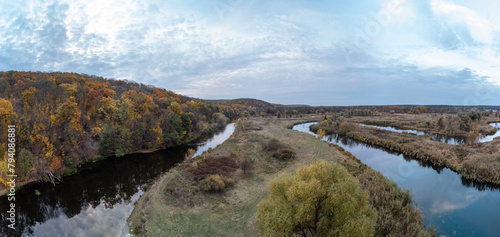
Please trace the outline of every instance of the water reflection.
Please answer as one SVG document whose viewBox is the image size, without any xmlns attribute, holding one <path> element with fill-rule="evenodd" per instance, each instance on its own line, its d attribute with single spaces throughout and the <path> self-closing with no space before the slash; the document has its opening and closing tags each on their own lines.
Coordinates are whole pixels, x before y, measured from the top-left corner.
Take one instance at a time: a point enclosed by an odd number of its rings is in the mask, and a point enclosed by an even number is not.
<svg viewBox="0 0 500 237">
<path fill-rule="evenodd" d="M 61 183 L 55 186 L 49 183 L 28 184 L 16 192 L 17 230 L 12 230 L 4 224 L 0 226 L 0 236 L 124 236 L 128 234 L 127 219 L 133 209 L 134 203 L 144 191 L 144 184 L 154 179 L 177 163 L 183 160 L 188 147 L 178 147 L 146 154 L 134 154 L 116 158 L 111 158 L 94 163 L 84 165 L 77 174 L 64 178 Z M 234 125 L 230 124 L 211 140 L 215 141 L 199 147 L 205 150 L 221 143 L 229 137 L 234 130 Z M 0 219 L 5 220 L 9 203 L 4 196 L 0 201 Z M 35 196 L 35 190 L 39 190 L 41 195 Z"/>
<path fill-rule="evenodd" d="M 235 128 L 234 124 L 229 124 L 225 129 L 223 133 L 220 133 L 215 136 L 212 136 L 206 139 L 202 139 L 205 140 L 205 141 L 196 145 L 197 147 L 196 151 L 194 155 L 195 156 L 201 155 L 205 150 L 206 152 L 209 148 L 213 148 L 222 143 L 230 137 L 233 133 L 235 129 Z"/>
<path fill-rule="evenodd" d="M 389 154 L 394 155 L 402 155 L 403 159 L 409 162 L 413 161 L 417 162 L 420 166 L 434 169 L 438 174 L 446 167 L 434 165 L 432 162 L 422 160 L 418 160 L 410 156 L 402 154 L 399 152 L 388 149 L 384 147 L 358 142 L 347 137 L 336 134 L 332 134 L 327 136 L 324 140 L 333 143 L 337 144 L 341 143 L 343 147 L 347 147 L 351 149 L 366 148 L 374 148 L 382 150 Z M 474 182 L 476 181 L 471 181 Z"/>
<path fill-rule="evenodd" d="M 399 133 L 407 133 L 419 135 L 429 135 L 433 140 L 449 144 L 456 145 L 460 144 L 465 142 L 465 139 L 462 137 L 456 137 L 440 134 L 428 132 L 424 132 L 415 130 L 411 130 L 399 129 L 393 127 L 387 126 L 377 126 L 373 125 L 359 124 L 360 126 L 371 127 Z"/>
<path fill-rule="evenodd" d="M 45 236 L 82 236 L 80 231 L 97 231 L 97 229 L 106 229 L 105 235 L 114 236 L 120 236 L 123 227 L 117 228 L 117 220 L 126 219 L 135 202 L 142 193 L 142 185 L 182 160 L 187 148 L 177 148 L 146 154 L 137 154 L 116 158 L 112 158 L 84 166 L 79 173 L 66 178 L 59 184 L 55 186 L 49 183 L 32 184 L 24 187 L 16 192 L 16 199 L 18 218 L 18 230 L 13 232 L 2 224 L 1 232 L 10 236 L 28 235 Z M 6 211 L 7 199 L 3 198 L 0 204 L 2 219 Z M 36 196 L 35 189 L 39 190 L 42 195 Z M 54 235 L 53 231 L 59 233 Z"/>
<path fill-rule="evenodd" d="M 414 130 L 410 130 L 398 129 L 393 127 L 387 126 L 377 126 L 373 125 L 359 124 L 360 126 L 371 127 L 377 128 L 385 130 L 390 131 L 401 133 L 405 132 L 408 133 L 419 135 L 427 135 L 431 136 L 433 140 L 449 144 L 456 145 L 460 144 L 465 142 L 465 138 L 461 137 L 457 137 L 440 134 L 429 132 L 425 132 Z M 491 135 L 484 135 L 480 138 L 478 142 L 481 143 L 491 141 L 496 137 L 500 137 L 500 130 L 497 130 L 495 134 Z M 500 123 L 490 123 L 490 125 L 497 128 L 498 129 L 500 125 Z"/>
<path fill-rule="evenodd" d="M 486 183 L 482 183 L 466 179 L 460 175 L 445 167 L 436 167 L 429 163 L 414 159 L 396 152 L 392 152 L 382 148 L 356 142 L 348 138 L 334 135 L 323 139 L 340 146 L 351 153 L 363 162 L 395 182 L 403 189 L 409 189 L 414 197 L 415 204 L 421 212 L 424 218 L 424 224 L 428 226 L 432 225 L 437 227 L 439 234 L 459 236 L 498 236 L 500 229 L 500 186 Z M 296 125 L 294 129 L 312 134 L 308 126 L 315 123 Z"/>
</svg>

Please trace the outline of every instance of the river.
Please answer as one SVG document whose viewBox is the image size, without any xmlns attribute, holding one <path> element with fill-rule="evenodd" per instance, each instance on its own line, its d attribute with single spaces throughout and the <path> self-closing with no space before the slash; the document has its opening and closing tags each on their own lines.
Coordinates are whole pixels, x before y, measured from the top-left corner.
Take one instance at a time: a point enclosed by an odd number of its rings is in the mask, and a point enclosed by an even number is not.
<svg viewBox="0 0 500 237">
<path fill-rule="evenodd" d="M 29 184 L 16 191 L 16 213 L 18 217 L 15 232 L 8 228 L 5 219 L 8 204 L 6 196 L 0 199 L 0 215 L 4 223 L 0 228 L 0 236 L 45 236 L 49 237 L 64 236 L 128 236 L 128 230 L 127 219 L 134 208 L 134 204 L 144 192 L 145 185 L 183 160 L 188 148 L 193 148 L 197 150 L 196 154 L 219 145 L 232 135 L 235 128 L 234 124 L 230 124 L 204 142 L 195 145 L 168 149 L 145 154 L 143 153 L 126 155 L 122 157 L 114 157 L 93 163 L 83 165 L 77 174 L 66 177 L 58 184 L 54 186 L 50 183 L 37 183 Z M 35 190 L 39 190 L 40 196 L 35 195 Z"/>
<path fill-rule="evenodd" d="M 414 204 L 422 213 L 424 223 L 428 228 L 431 224 L 437 229 L 438 235 L 455 236 L 475 236 L 498 237 L 500 232 L 500 186 L 484 183 L 480 183 L 465 179 L 459 174 L 447 168 L 435 167 L 431 165 L 394 152 L 361 143 L 356 142 L 348 138 L 331 135 L 322 140 L 337 144 L 353 154 L 365 164 L 380 172 L 385 176 L 397 183 L 400 188 L 409 190 L 413 196 Z M 307 123 L 294 126 L 295 130 L 315 135 L 309 131 L 309 126 L 316 123 Z"/>
<path fill-rule="evenodd" d="M 372 127 L 389 131 L 401 133 L 405 132 L 414 134 L 419 135 L 427 135 L 431 136 L 433 140 L 449 144 L 456 145 L 460 144 L 465 142 L 465 138 L 461 137 L 457 137 L 440 134 L 429 132 L 425 132 L 421 131 L 413 130 L 398 129 L 393 127 L 388 126 L 384 126 L 368 125 L 359 123 L 361 124 L 358 125 L 368 127 Z M 480 143 L 491 141 L 496 137 L 500 137 L 500 123 L 497 122 L 488 124 L 498 129 L 495 134 L 489 135 L 484 135 L 479 138 L 478 141 Z"/>
</svg>

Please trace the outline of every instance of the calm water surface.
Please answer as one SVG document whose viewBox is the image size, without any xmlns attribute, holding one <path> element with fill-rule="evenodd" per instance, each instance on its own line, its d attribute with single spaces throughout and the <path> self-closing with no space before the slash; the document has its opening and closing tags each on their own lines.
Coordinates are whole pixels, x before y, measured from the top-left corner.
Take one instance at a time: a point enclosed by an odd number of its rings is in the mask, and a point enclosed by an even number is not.
<svg viewBox="0 0 500 237">
<path fill-rule="evenodd" d="M 413 130 L 398 129 L 393 127 L 387 126 L 377 126 L 373 125 L 359 124 L 359 125 L 368 127 L 372 127 L 390 131 L 402 133 L 404 132 L 419 135 L 430 135 L 434 140 L 454 145 L 457 145 L 466 141 L 463 137 L 456 137 L 439 134 L 430 132 L 425 132 L 421 131 Z M 495 134 L 491 135 L 484 135 L 480 138 L 478 142 L 481 143 L 491 141 L 496 137 L 500 137 L 500 130 L 497 130 Z M 492 127 L 500 128 L 500 123 L 490 123 L 489 125 L 494 126 Z"/>
<path fill-rule="evenodd" d="M 61 183 L 55 186 L 49 183 L 28 184 L 16 192 L 16 202 L 18 219 L 16 232 L 9 229 L 5 223 L 0 226 L 0 236 L 45 236 L 49 237 L 64 236 L 127 236 L 128 232 L 127 219 L 133 209 L 133 204 L 144 193 L 144 185 L 160 175 L 177 163 L 183 160 L 188 147 L 179 147 L 146 154 L 133 154 L 115 158 L 111 158 L 91 164 L 84 165 L 77 174 L 64 178 Z M 234 124 L 228 124 L 226 128 L 202 143 L 194 146 L 198 152 L 213 148 L 227 139 L 234 131 Z M 6 197 L 1 197 L 0 202 L 0 215 L 4 223 L 8 203 Z M 41 195 L 35 196 L 35 189 L 40 191 Z"/>
<path fill-rule="evenodd" d="M 329 142 L 335 143 L 351 153 L 363 162 L 397 183 L 399 187 L 410 190 L 416 205 L 424 217 L 424 223 L 427 227 L 431 225 L 437 228 L 439 234 L 449 236 L 487 236 L 496 237 L 500 236 L 500 186 L 470 181 L 447 168 L 432 167 L 429 163 L 424 163 L 398 153 L 390 152 L 383 149 L 356 142 L 348 138 L 332 135 L 323 139 Z M 313 134 L 309 130 L 309 126 L 316 123 L 307 123 L 294 126 L 295 130 Z"/>
</svg>

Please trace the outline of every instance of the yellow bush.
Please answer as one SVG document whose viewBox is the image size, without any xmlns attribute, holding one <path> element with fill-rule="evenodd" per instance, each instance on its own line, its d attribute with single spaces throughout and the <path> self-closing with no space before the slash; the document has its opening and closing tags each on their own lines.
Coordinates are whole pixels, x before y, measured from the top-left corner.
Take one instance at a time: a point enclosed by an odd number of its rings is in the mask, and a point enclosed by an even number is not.
<svg viewBox="0 0 500 237">
<path fill-rule="evenodd" d="M 211 175 L 200 181 L 199 186 L 202 191 L 212 193 L 218 193 L 225 192 L 227 188 L 233 186 L 235 181 L 231 178 L 226 177 L 218 175 Z"/>
</svg>

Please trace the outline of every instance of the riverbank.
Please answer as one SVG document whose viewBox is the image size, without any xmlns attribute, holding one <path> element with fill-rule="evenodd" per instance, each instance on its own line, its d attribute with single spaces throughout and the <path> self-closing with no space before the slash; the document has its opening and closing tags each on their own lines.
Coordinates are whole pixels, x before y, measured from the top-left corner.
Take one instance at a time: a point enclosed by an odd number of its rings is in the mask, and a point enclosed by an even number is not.
<svg viewBox="0 0 500 237">
<path fill-rule="evenodd" d="M 216 124 L 212 124 L 207 126 L 203 131 L 197 134 L 192 134 L 190 138 L 184 143 L 177 146 L 185 146 L 200 141 L 209 137 L 218 131 L 224 128 L 228 124 L 221 126 Z M 60 170 L 54 174 L 59 179 L 76 174 L 78 173 L 80 168 L 83 166 L 103 160 L 114 156 L 105 157 L 101 156 L 96 156 L 86 160 L 86 161 L 79 164 L 75 167 L 69 168 L 65 168 Z M 46 180 L 32 179 L 27 180 L 16 180 L 16 189 L 20 189 L 25 185 L 38 182 L 47 182 Z M 165 148 L 154 148 L 156 149 L 140 150 L 123 154 L 125 155 L 142 154 L 146 154 L 156 152 Z M 0 187 L 0 197 L 4 196 L 8 193 L 8 189 L 5 185 L 1 184 Z"/>
<path fill-rule="evenodd" d="M 481 182 L 490 182 L 496 184 L 500 184 L 500 156 L 498 155 L 500 151 L 500 139 L 495 139 L 489 142 L 471 145 L 459 144 L 461 145 L 451 145 L 431 140 L 428 136 L 418 136 L 414 134 L 404 133 L 400 133 L 348 123 L 338 129 L 328 123 L 323 123 L 311 126 L 311 131 L 316 132 L 322 128 L 328 134 L 337 133 L 363 143 L 382 147 L 392 151 L 396 151 L 420 160 L 429 162 L 436 166 L 446 167 L 451 169 L 469 179 Z"/>
<path fill-rule="evenodd" d="M 209 152 L 184 162 L 173 168 L 154 182 L 136 203 L 134 210 L 129 219 L 132 232 L 138 236 L 259 236 L 257 225 L 257 204 L 269 195 L 268 182 L 282 173 L 291 173 L 302 166 L 310 164 L 319 159 L 342 164 L 358 179 L 361 185 L 370 195 L 370 202 L 378 212 L 376 227 L 376 236 L 404 236 L 431 235 L 424 230 L 421 216 L 412 206 L 409 192 L 400 190 L 396 184 L 362 163 L 349 153 L 340 148 L 320 140 L 313 136 L 289 129 L 295 123 L 316 120 L 322 116 L 287 119 L 263 118 L 251 118 L 245 122 L 244 129 L 237 129 L 231 137 L 222 144 Z M 198 170 L 208 159 L 226 157 L 235 161 L 240 166 L 227 175 L 236 182 L 223 193 L 209 193 L 201 191 L 200 186 L 193 174 L 193 169 Z M 265 148 L 272 140 L 284 149 L 288 149 L 293 155 L 293 159 L 277 159 L 270 150 Z M 251 166 L 242 167 L 243 160 L 251 160 Z"/>
<path fill-rule="evenodd" d="M 373 116 L 355 116 L 346 118 L 348 121 L 362 124 L 397 128 L 395 129 L 408 130 L 413 130 L 457 137 L 466 137 L 469 133 L 456 129 L 445 129 L 445 122 L 447 117 L 455 115 L 453 114 L 439 114 L 435 113 L 423 114 L 400 114 L 380 113 L 379 115 Z M 490 116 L 482 118 L 482 121 L 475 122 L 474 125 L 481 135 L 491 135 L 496 132 L 496 128 L 488 125 L 490 123 L 496 122 L 500 119 L 497 117 Z M 439 124 L 440 117 L 442 122 Z"/>
</svg>

